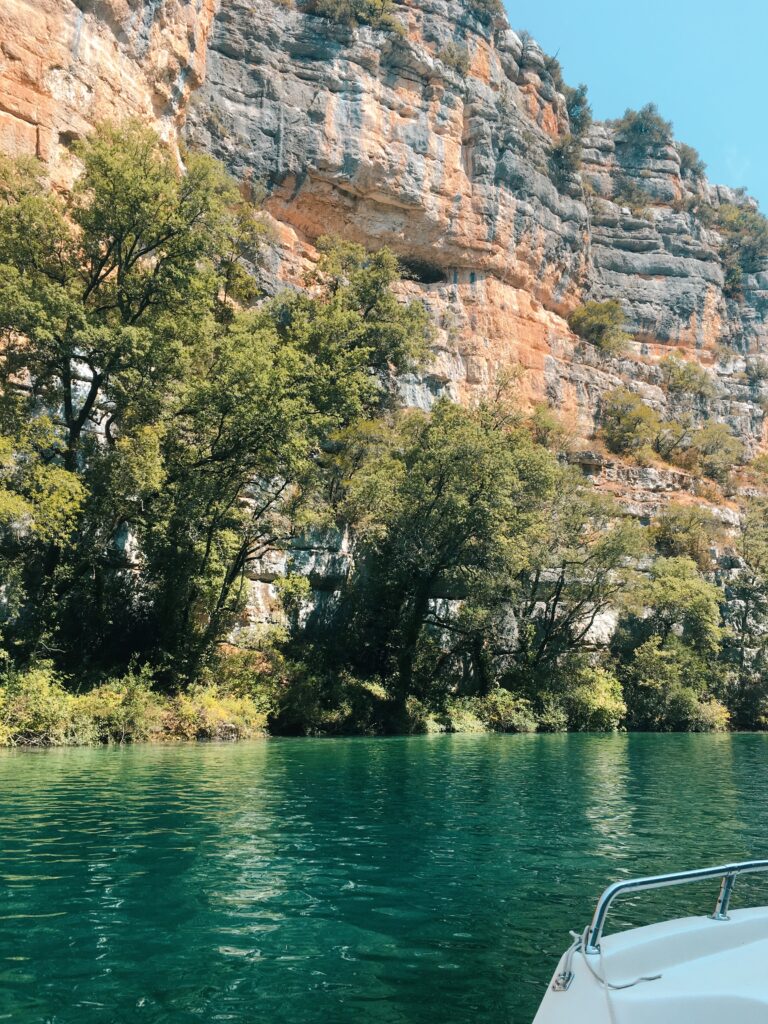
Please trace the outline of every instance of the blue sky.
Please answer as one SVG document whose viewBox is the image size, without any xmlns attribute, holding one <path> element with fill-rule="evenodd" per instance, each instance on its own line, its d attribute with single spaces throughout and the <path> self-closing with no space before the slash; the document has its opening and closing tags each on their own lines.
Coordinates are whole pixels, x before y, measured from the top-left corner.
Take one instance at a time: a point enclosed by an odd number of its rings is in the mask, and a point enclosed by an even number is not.
<svg viewBox="0 0 768 1024">
<path fill-rule="evenodd" d="M 586 83 L 596 118 L 620 117 L 627 107 L 637 108 L 652 100 L 666 119 L 673 121 L 676 139 L 695 146 L 708 166 L 710 181 L 734 186 L 745 185 L 768 214 L 768 56 L 768 0 L 603 0 L 505 0 L 512 27 L 529 30 L 548 54 L 558 53 L 568 84 Z"/>
</svg>

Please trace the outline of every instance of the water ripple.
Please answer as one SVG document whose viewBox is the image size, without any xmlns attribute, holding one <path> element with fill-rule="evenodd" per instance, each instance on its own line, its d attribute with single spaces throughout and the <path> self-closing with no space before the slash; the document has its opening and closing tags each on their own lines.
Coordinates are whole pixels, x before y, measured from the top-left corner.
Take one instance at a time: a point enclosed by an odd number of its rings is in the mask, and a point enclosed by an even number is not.
<svg viewBox="0 0 768 1024">
<path fill-rule="evenodd" d="M 227 1022 L 421 1024 L 426 1022 L 528 1024 L 570 928 L 584 926 L 602 885 L 616 877 L 768 854 L 768 740 L 761 736 L 456 736 L 387 740 L 279 741 L 245 744 L 0 754 L 0 1019 L 26 1024 L 106 1024 Z M 645 896 L 619 904 L 613 918 L 618 927 L 651 919 L 670 898 Z M 676 896 L 673 914 L 710 906 L 711 889 Z M 751 879 L 740 898 L 766 900 L 766 885 Z"/>
</svg>

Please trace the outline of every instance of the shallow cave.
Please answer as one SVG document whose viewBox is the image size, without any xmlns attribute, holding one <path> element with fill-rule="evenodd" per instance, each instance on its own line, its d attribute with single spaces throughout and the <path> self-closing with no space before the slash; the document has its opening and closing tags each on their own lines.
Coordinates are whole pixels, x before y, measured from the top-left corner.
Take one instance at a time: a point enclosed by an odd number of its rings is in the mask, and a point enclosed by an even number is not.
<svg viewBox="0 0 768 1024">
<path fill-rule="evenodd" d="M 423 284 L 434 284 L 447 282 L 448 278 L 444 269 L 427 261 L 416 259 L 399 257 L 399 261 L 402 269 L 402 277 L 406 280 L 416 281 Z"/>
</svg>

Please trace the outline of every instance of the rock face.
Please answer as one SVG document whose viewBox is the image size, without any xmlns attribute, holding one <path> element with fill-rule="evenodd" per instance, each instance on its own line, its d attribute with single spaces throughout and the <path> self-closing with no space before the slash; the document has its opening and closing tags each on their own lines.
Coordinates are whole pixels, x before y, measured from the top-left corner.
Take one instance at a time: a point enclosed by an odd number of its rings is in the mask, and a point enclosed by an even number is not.
<svg viewBox="0 0 768 1024">
<path fill-rule="evenodd" d="M 594 125 L 585 140 L 581 174 L 553 174 L 552 150 L 571 131 L 566 104 L 550 62 L 533 40 L 512 31 L 504 19 L 479 16 L 470 0 L 423 0 L 394 7 L 403 32 L 338 25 L 286 0 L 204 0 L 5 0 L 0 11 L 0 146 L 12 152 L 35 153 L 50 163 L 53 179 L 66 183 L 71 165 L 66 145 L 100 119 L 137 115 L 173 140 L 204 148 L 225 160 L 235 173 L 264 181 L 279 239 L 267 285 L 298 280 L 319 235 L 330 233 L 398 251 L 410 279 L 404 288 L 427 302 L 438 325 L 434 362 L 420 378 L 403 382 L 405 400 L 427 408 L 440 393 L 465 401 L 514 367 L 524 368 L 523 396 L 555 405 L 585 440 L 592 433 L 603 393 L 626 380 L 661 409 L 669 402 L 654 364 L 673 347 L 712 368 L 717 396 L 698 412 L 729 422 L 753 450 L 762 442 L 764 426 L 760 389 L 744 382 L 746 363 L 768 348 L 768 273 L 747 278 L 739 302 L 725 296 L 720 237 L 695 214 L 696 205 L 746 200 L 683 176 L 678 148 L 664 144 L 637 151 L 612 124 Z M 574 337 L 564 318 L 579 302 L 619 297 L 635 339 L 628 359 L 608 359 Z"/>
<path fill-rule="evenodd" d="M 51 165 L 53 179 L 66 182 L 68 175 L 67 144 L 101 120 L 136 116 L 174 140 L 191 91 L 201 83 L 205 67 L 207 35 L 212 22 L 215 0 L 4 0 L 0 7 L 0 146 L 4 151 L 36 155 Z"/>
<path fill-rule="evenodd" d="M 523 367 L 521 394 L 529 402 L 546 400 L 560 411 L 578 439 L 590 440 L 605 392 L 625 384 L 661 411 L 677 412 L 680 401 L 665 390 L 658 361 L 673 349 L 709 368 L 715 394 L 685 407 L 695 418 L 727 421 L 754 453 L 764 438 L 763 384 L 750 382 L 745 370 L 768 349 L 768 273 L 747 277 L 739 300 L 727 296 L 720 237 L 697 212 L 724 202 L 747 203 L 746 198 L 682 172 L 679 146 L 663 143 L 637 149 L 615 124 L 594 124 L 584 140 L 581 172 L 555 173 L 552 154 L 573 129 L 554 65 L 531 39 L 512 31 L 504 18 L 479 15 L 471 0 L 412 0 L 393 7 L 403 31 L 350 28 L 309 13 L 304 0 L 71 0 L 3 0 L 0 10 L 0 143 L 5 151 L 35 153 L 49 163 L 53 180 L 65 185 L 72 168 L 67 144 L 99 120 L 136 115 L 177 143 L 200 147 L 223 159 L 236 174 L 264 181 L 277 239 L 264 283 L 269 289 L 300 280 L 321 234 L 329 233 L 397 251 L 407 272 L 404 292 L 424 298 L 438 326 L 433 363 L 422 375 L 402 382 L 406 402 L 428 408 L 441 393 L 466 402 L 513 368 Z M 610 359 L 574 336 L 565 318 L 580 302 L 619 298 L 634 338 L 627 355 Z M 684 473 L 643 479 L 605 464 L 596 475 L 599 485 L 625 493 L 630 505 L 651 508 L 659 493 L 689 489 Z"/>
<path fill-rule="evenodd" d="M 439 327 L 434 363 L 421 379 L 405 382 L 405 400 L 426 407 L 442 392 L 464 400 L 516 365 L 527 370 L 522 387 L 530 400 L 548 400 L 570 419 L 576 433 L 589 436 L 604 393 L 626 379 L 663 409 L 668 402 L 654 364 L 673 348 L 713 369 L 718 385 L 716 398 L 699 412 L 728 422 L 754 450 L 763 439 L 764 419 L 759 392 L 743 383 L 745 360 L 768 347 L 765 317 L 768 274 L 748 278 L 741 301 L 726 298 L 719 236 L 690 211 L 699 203 L 743 200 L 726 191 L 683 178 L 678 148 L 663 144 L 638 153 L 612 125 L 594 125 L 585 141 L 583 171 L 562 184 L 552 172 L 552 149 L 570 130 L 566 105 L 535 42 L 515 34 L 503 20 L 481 20 L 466 2 L 432 0 L 397 7 L 404 34 L 348 28 L 271 0 L 230 0 L 217 14 L 209 39 L 205 82 L 191 97 L 185 129 L 186 140 L 223 158 L 239 175 L 250 175 L 268 184 L 268 209 L 282 229 L 279 277 L 294 278 L 318 236 L 330 232 L 374 246 L 387 244 L 399 253 L 412 279 L 408 288 L 424 297 Z M 584 299 L 620 298 L 635 338 L 630 360 L 608 360 L 574 338 L 563 317 Z M 642 197 L 646 209 L 631 211 L 624 196 Z"/>
</svg>

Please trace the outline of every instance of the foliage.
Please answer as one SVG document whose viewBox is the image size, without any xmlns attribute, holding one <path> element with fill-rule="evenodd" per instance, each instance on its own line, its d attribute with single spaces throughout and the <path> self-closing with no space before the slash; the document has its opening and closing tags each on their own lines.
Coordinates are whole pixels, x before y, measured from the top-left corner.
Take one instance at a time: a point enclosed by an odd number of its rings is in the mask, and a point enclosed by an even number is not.
<svg viewBox="0 0 768 1024">
<path fill-rule="evenodd" d="M 615 453 L 628 454 L 637 453 L 654 444 L 659 434 L 661 421 L 657 413 L 633 392 L 625 388 L 620 388 L 606 394 L 602 405 L 601 416 L 602 434 L 609 449 Z"/>
<path fill-rule="evenodd" d="M 720 615 L 720 595 L 716 586 L 704 579 L 691 559 L 682 556 L 656 559 L 648 578 L 638 582 L 632 590 L 630 604 L 636 615 L 642 617 L 637 626 L 642 634 L 658 636 L 663 644 L 675 637 L 690 648 L 701 652 L 702 656 L 718 654 L 723 638 Z"/>
<path fill-rule="evenodd" d="M 369 25 L 373 28 L 387 30 L 402 34 L 404 30 L 400 22 L 394 17 L 392 0 L 309 0 L 306 9 L 309 13 L 326 18 L 336 23 L 352 28 L 362 25 Z"/>
<path fill-rule="evenodd" d="M 162 698 L 152 689 L 152 676 L 146 667 L 138 672 L 131 670 L 122 678 L 111 680 L 76 698 L 85 720 L 90 722 L 92 729 L 91 742 L 132 742 L 158 738 L 164 730 Z"/>
<path fill-rule="evenodd" d="M 669 145 L 672 141 L 672 124 L 661 117 L 655 104 L 649 103 L 637 111 L 628 108 L 622 118 L 614 122 L 614 126 L 623 141 L 633 148 L 646 150 L 660 146 Z"/>
<path fill-rule="evenodd" d="M 677 143 L 676 147 L 680 158 L 680 168 L 682 177 L 697 183 L 703 180 L 706 170 L 706 165 L 695 148 L 685 143 Z"/>
<path fill-rule="evenodd" d="M 203 738 L 214 739 L 233 739 L 264 735 L 267 715 L 252 696 L 233 694 L 216 686 L 199 686 L 167 698 L 154 690 L 149 670 L 131 671 L 121 678 L 107 681 L 91 690 L 80 693 L 71 692 L 49 662 L 41 662 L 22 671 L 9 671 L 0 686 L 0 745 L 83 745 L 99 743 Z"/>
<path fill-rule="evenodd" d="M 637 218 L 648 219 L 649 213 L 648 208 L 650 196 L 633 178 L 626 174 L 619 173 L 615 175 L 613 201 L 620 205 L 628 207 L 631 213 Z"/>
<path fill-rule="evenodd" d="M 437 53 L 438 59 L 446 66 L 456 71 L 459 75 L 464 76 L 468 73 L 470 66 L 470 58 L 468 49 L 464 46 L 457 44 L 453 40 L 449 40 Z"/>
<path fill-rule="evenodd" d="M 103 126 L 78 147 L 84 170 L 67 201 L 45 190 L 37 164 L 4 162 L 0 170 L 1 425 L 0 458 L 0 560 L 11 583 L 1 611 L 3 636 L 19 663 L 53 649 L 58 669 L 123 673 L 133 658 L 152 664 L 169 684 L 197 677 L 240 611 L 247 563 L 282 544 L 315 491 L 319 452 L 335 430 L 394 403 L 394 373 L 415 366 L 427 350 L 431 328 L 421 303 L 400 304 L 391 291 L 399 270 L 393 254 L 323 238 L 311 293 L 278 296 L 248 312 L 234 305 L 255 293 L 244 281 L 261 239 L 257 214 L 217 163 L 191 155 L 183 172 L 155 134 L 131 122 L 121 128 Z M 54 420 L 40 410 L 62 410 Z"/>
<path fill-rule="evenodd" d="M 520 575 L 516 606 L 516 617 L 520 630 L 517 654 L 509 670 L 517 679 L 519 685 L 536 694 L 556 672 L 563 658 L 581 650 L 600 615 L 620 602 L 626 589 L 635 585 L 633 565 L 645 552 L 647 542 L 643 530 L 623 516 L 611 500 L 597 494 L 578 476 L 570 472 L 562 472 L 546 508 L 544 519 L 547 527 L 540 531 L 530 557 L 530 565 Z"/>
<path fill-rule="evenodd" d="M 665 644 L 659 636 L 652 636 L 636 650 L 626 672 L 626 684 L 631 711 L 630 720 L 632 727 L 660 731 L 722 731 L 729 726 L 729 714 L 723 704 L 707 692 L 711 674 L 708 662 L 675 638 Z"/>
<path fill-rule="evenodd" d="M 345 439 L 346 487 L 342 513 L 355 526 L 360 545 L 360 573 L 351 588 L 345 637 L 354 636 L 358 667 L 395 672 L 398 700 L 413 692 L 421 698 L 426 694 L 418 676 L 432 677 L 465 651 L 477 674 L 484 675 L 489 605 L 496 603 L 508 577 L 521 569 L 527 556 L 526 542 L 540 526 L 541 498 L 553 488 L 556 470 L 550 455 L 536 446 L 504 405 L 485 405 L 469 411 L 441 400 L 428 418 L 413 411 L 375 434 L 352 434 Z M 470 599 L 459 624 L 449 623 L 430 603 L 434 586 L 467 594 Z M 448 650 L 439 649 L 434 633 L 445 628 L 453 634 Z"/>
<path fill-rule="evenodd" d="M 251 696 L 227 693 L 216 686 L 202 687 L 198 685 L 178 694 L 170 704 L 166 727 L 171 736 L 183 739 L 200 739 L 223 740 L 244 739 L 264 735 L 267 727 L 267 714 Z"/>
<path fill-rule="evenodd" d="M 723 485 L 728 485 L 733 467 L 743 460 L 744 450 L 742 443 L 732 432 L 728 425 L 714 421 L 705 421 L 700 427 L 692 416 L 685 415 L 675 419 L 662 420 L 657 412 L 645 404 L 639 396 L 625 388 L 620 388 L 606 394 L 601 412 L 602 434 L 609 449 L 616 453 L 633 455 L 644 463 L 655 455 L 696 474 L 702 474 Z"/>
<path fill-rule="evenodd" d="M 591 301 L 575 310 L 569 317 L 568 322 L 575 333 L 608 354 L 618 354 L 624 351 L 629 340 L 629 335 L 624 331 L 625 315 L 621 304 L 616 300 L 609 300 L 601 303 Z"/>
<path fill-rule="evenodd" d="M 487 729 L 498 732 L 529 733 L 535 731 L 537 726 L 536 718 L 530 702 L 523 698 L 516 696 L 506 689 L 496 687 L 483 697 L 476 699 L 476 713 Z"/>
<path fill-rule="evenodd" d="M 658 552 L 665 557 L 683 556 L 692 559 L 701 570 L 708 570 L 711 566 L 711 548 L 718 531 L 718 525 L 712 514 L 707 510 L 697 505 L 686 505 L 670 503 L 656 519 L 652 529 L 653 536 Z"/>
<path fill-rule="evenodd" d="M 504 8 L 501 0 L 469 0 L 469 9 L 478 19 L 484 22 L 491 22 L 495 19 L 504 16 Z"/>
<path fill-rule="evenodd" d="M 729 576 L 727 591 L 728 602 L 723 606 L 728 627 L 725 637 L 725 662 L 736 674 L 737 686 L 730 699 L 738 727 L 765 728 L 768 724 L 768 570 L 768 500 L 762 497 L 749 499 L 741 510 L 739 527 L 735 542 L 735 548 L 739 558 L 739 565 Z"/>
<path fill-rule="evenodd" d="M 675 353 L 671 353 L 660 361 L 660 366 L 666 386 L 671 393 L 689 395 L 699 398 L 710 398 L 714 396 L 715 388 L 711 375 L 697 363 L 683 359 Z"/>
<path fill-rule="evenodd" d="M 746 366 L 746 372 L 749 382 L 753 385 L 759 385 L 768 379 L 768 360 L 763 357 L 748 359 Z"/>
<path fill-rule="evenodd" d="M 311 597 L 311 587 L 308 577 L 294 572 L 276 580 L 275 585 L 283 607 L 293 630 L 298 628 L 301 615 Z"/>
<path fill-rule="evenodd" d="M 768 255 L 768 220 L 756 207 L 746 202 L 740 203 L 723 202 L 716 206 L 704 205 L 700 211 L 700 217 L 705 224 L 715 229 L 722 237 L 721 256 L 725 274 L 725 291 L 730 297 L 739 298 L 743 292 L 743 276 L 758 273 L 764 269 Z"/>
<path fill-rule="evenodd" d="M 270 730 L 283 735 L 374 735 L 388 729 L 410 732 L 427 731 L 416 722 L 412 720 L 405 708 L 395 709 L 389 692 L 378 679 L 361 679 L 347 670 L 325 671 L 310 666 L 312 660 L 316 665 L 319 659 L 310 657 L 317 652 L 306 651 L 306 661 L 290 663 L 285 681 L 278 690 L 276 704 L 269 718 Z"/>
<path fill-rule="evenodd" d="M 84 169 L 68 197 L 49 192 L 35 161 L 1 162 L 0 180 L 0 743 L 81 743 L 242 737 L 264 733 L 335 735 L 449 730 L 550 731 L 620 727 L 710 729 L 768 723 L 768 511 L 758 498 L 745 508 L 738 540 L 740 561 L 720 587 L 705 577 L 716 524 L 702 510 L 672 506 L 646 531 L 554 455 L 568 448 L 568 430 L 549 407 L 522 413 L 500 383 L 495 396 L 466 409 L 440 399 L 429 413 L 398 408 L 398 375 L 424 364 L 432 333 L 425 306 L 397 298 L 398 263 L 393 253 L 324 238 L 305 290 L 265 298 L 254 273 L 268 237 L 251 190 L 239 189 L 212 160 L 186 154 L 183 169 L 156 136 L 131 122 L 121 129 L 105 125 L 77 147 Z M 611 450 L 642 460 L 658 457 L 725 483 L 742 447 L 726 424 L 703 420 L 693 407 L 665 420 L 628 389 L 608 393 L 601 409 L 603 437 Z M 349 574 L 331 599 L 313 601 L 310 577 L 291 571 L 275 582 L 288 623 L 247 638 L 241 617 L 254 567 L 309 531 L 334 526 L 349 536 Z M 571 318 L 574 330 L 607 351 L 624 335 L 619 303 L 589 303 Z M 661 365 L 671 395 L 709 397 L 707 372 L 672 355 Z M 649 537 L 661 557 L 647 561 Z"/>
<path fill-rule="evenodd" d="M 56 676 L 50 663 L 42 662 L 21 672 L 12 671 L 7 674 L 0 687 L 0 744 L 30 744 L 41 745 L 66 744 L 73 741 L 73 707 L 75 698 L 67 692 Z"/>
<path fill-rule="evenodd" d="M 544 54 L 544 71 L 549 77 L 554 87 L 557 92 L 563 92 L 565 88 L 562 66 L 556 55 L 552 55 Z"/>
<path fill-rule="evenodd" d="M 587 98 L 587 85 L 581 84 L 576 87 L 564 86 L 564 93 L 571 132 L 572 136 L 578 140 L 583 140 L 592 123 L 592 110 Z"/>
<path fill-rule="evenodd" d="M 551 176 L 556 186 L 561 189 L 569 183 L 581 168 L 582 147 L 578 139 L 572 135 L 564 135 L 553 144 L 549 159 Z"/>
<path fill-rule="evenodd" d="M 536 443 L 556 452 L 566 451 L 572 443 L 572 436 L 571 431 L 560 415 L 552 407 L 545 403 L 537 403 L 534 407 L 528 423 L 528 427 Z"/>
<path fill-rule="evenodd" d="M 600 667 L 583 666 L 573 675 L 572 684 L 566 692 L 564 700 L 570 728 L 581 732 L 608 732 L 616 730 L 627 713 L 627 706 L 624 700 L 620 681 L 612 672 Z"/>
</svg>

